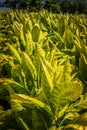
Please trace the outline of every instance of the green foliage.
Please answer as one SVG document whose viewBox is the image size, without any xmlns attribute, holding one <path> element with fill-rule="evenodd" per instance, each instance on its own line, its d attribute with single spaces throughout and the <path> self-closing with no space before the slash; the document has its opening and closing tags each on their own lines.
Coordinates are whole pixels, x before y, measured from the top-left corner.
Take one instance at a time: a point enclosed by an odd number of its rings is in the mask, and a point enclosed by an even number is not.
<svg viewBox="0 0 87 130">
<path fill-rule="evenodd" d="M 10 12 L 2 12 L 3 16 L 0 21 L 1 25 L 1 30 L 0 34 L 1 38 L 0 50 L 0 101 L 4 102 L 5 100 L 9 104 L 8 107 L 4 106 L 3 103 L 0 103 L 0 128 L 3 130 L 8 129 L 37 130 L 54 130 L 77 129 L 81 129 L 86 128 L 87 122 L 87 78 L 86 74 L 87 68 L 87 54 L 86 49 L 87 51 L 86 42 L 87 41 L 86 34 L 86 28 L 87 28 L 85 20 L 87 19 L 86 15 L 80 15 L 58 14 L 54 14 L 46 12 L 36 13 L 29 13 L 25 11 L 12 11 Z"/>
</svg>

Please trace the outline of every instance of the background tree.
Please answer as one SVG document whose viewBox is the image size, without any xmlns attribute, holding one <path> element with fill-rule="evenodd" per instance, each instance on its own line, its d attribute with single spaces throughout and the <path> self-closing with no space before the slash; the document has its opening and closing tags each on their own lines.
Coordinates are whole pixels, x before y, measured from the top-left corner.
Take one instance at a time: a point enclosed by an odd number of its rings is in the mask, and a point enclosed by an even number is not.
<svg viewBox="0 0 87 130">
<path fill-rule="evenodd" d="M 44 3 L 44 8 L 48 10 L 49 11 L 56 12 L 60 12 L 60 9 L 59 2 L 55 0 L 46 0 L 45 5 Z"/>
<path fill-rule="evenodd" d="M 39 11 L 45 9 L 49 11 L 51 11 L 55 13 L 59 13 L 60 11 L 60 10 L 64 13 L 68 12 L 71 13 L 77 13 L 75 12 L 82 13 L 87 13 L 87 0 L 6 0 L 5 4 L 6 2 L 10 7 L 14 9 L 17 8 L 22 9 L 26 9 L 30 11 Z"/>
<path fill-rule="evenodd" d="M 30 0 L 30 11 L 37 11 L 41 10 L 41 9 L 43 5 L 41 0 Z"/>
</svg>

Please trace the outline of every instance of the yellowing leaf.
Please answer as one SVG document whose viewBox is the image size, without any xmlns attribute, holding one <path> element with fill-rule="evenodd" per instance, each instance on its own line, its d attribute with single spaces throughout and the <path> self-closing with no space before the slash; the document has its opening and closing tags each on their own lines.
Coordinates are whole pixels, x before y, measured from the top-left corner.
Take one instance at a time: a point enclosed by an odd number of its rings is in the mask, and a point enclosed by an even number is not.
<svg viewBox="0 0 87 130">
<path fill-rule="evenodd" d="M 32 38 L 34 42 L 38 42 L 40 33 L 40 28 L 38 24 L 35 24 L 33 27 L 31 34 L 32 32 Z"/>
</svg>

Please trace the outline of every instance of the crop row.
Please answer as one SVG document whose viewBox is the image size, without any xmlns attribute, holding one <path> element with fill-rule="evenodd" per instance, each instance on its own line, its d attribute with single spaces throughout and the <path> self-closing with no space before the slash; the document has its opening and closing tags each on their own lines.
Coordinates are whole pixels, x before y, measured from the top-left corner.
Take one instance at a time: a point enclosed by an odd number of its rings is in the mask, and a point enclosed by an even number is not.
<svg viewBox="0 0 87 130">
<path fill-rule="evenodd" d="M 10 129 L 37 130 L 69 130 L 67 129 L 80 130 L 87 129 L 87 67 L 87 16 L 82 14 L 81 15 L 61 14 L 55 14 L 45 11 L 37 13 L 30 13 L 26 11 L 14 11 L 2 12 L 1 10 L 0 15 L 0 40 L 1 38 L 0 45 L 0 99 L 1 103 L 0 108 L 0 130 Z M 8 104 L 3 105 L 4 101 Z"/>
</svg>

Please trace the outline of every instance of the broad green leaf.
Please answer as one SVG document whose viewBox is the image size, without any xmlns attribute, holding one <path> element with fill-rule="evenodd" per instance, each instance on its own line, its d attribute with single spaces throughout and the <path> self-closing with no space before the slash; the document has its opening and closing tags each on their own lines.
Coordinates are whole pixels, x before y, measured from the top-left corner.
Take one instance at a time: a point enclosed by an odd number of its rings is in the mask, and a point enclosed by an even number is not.
<svg viewBox="0 0 87 130">
<path fill-rule="evenodd" d="M 6 82 L 0 81 L 2 84 L 3 89 L 7 90 L 9 93 L 9 94 L 14 93 L 15 93 L 13 89 L 14 88 L 10 88 L 12 87 L 7 83 L 9 82 Z"/>
<path fill-rule="evenodd" d="M 41 21 L 43 25 L 44 28 L 45 26 L 44 30 L 48 30 L 46 31 L 50 32 L 50 25 L 48 20 L 46 20 L 48 19 L 42 16 L 41 17 Z"/>
<path fill-rule="evenodd" d="M 10 93 L 15 93 L 13 92 L 19 93 L 23 93 L 27 95 L 29 94 L 29 91 L 25 88 L 23 87 L 25 86 L 23 86 L 17 82 L 13 81 L 15 80 L 5 78 L 1 78 L 0 81 L 0 83 L 2 83 L 5 89 Z"/>
<path fill-rule="evenodd" d="M 23 86 L 23 80 L 21 74 L 22 69 L 21 69 L 20 65 L 14 65 L 11 70 L 11 75 L 14 80 L 15 81 L 22 84 Z"/>
<path fill-rule="evenodd" d="M 87 71 L 87 59 L 85 55 L 83 54 L 81 54 L 81 56 L 79 60 L 79 73 L 81 77 L 81 79 L 87 81 L 87 73 L 86 75 Z"/>
<path fill-rule="evenodd" d="M 77 100 L 79 98 L 83 91 L 83 87 L 82 87 L 81 83 L 80 83 L 76 81 L 72 82 L 68 82 L 62 83 L 58 83 L 57 86 L 54 87 L 52 91 L 50 97 L 51 95 L 50 100 L 51 105 L 52 104 L 53 109 L 54 113 L 56 109 L 58 112 L 67 104 Z"/>
<path fill-rule="evenodd" d="M 20 30 L 20 36 L 19 34 L 21 42 L 21 43 L 23 47 L 20 48 L 25 48 L 22 50 L 25 50 L 26 44 L 25 38 L 24 35 L 24 29 L 23 24 L 20 23 L 20 27 L 19 32 Z"/>
<path fill-rule="evenodd" d="M 14 81 L 18 82 L 19 83 L 24 86 L 24 88 L 28 89 L 26 80 L 26 76 L 24 72 L 23 71 L 23 70 L 20 65 L 14 65 L 11 70 L 11 75 Z"/>
<path fill-rule="evenodd" d="M 87 112 L 83 112 L 85 113 L 81 114 L 79 118 L 77 123 L 80 125 L 85 126 L 87 127 Z"/>
<path fill-rule="evenodd" d="M 11 105 L 11 109 L 16 112 L 24 110 L 24 108 L 21 104 L 21 102 L 16 101 L 18 100 L 11 99 L 10 103 Z M 11 97 L 12 99 L 12 96 Z"/>
<path fill-rule="evenodd" d="M 69 57 L 65 56 L 67 57 L 64 57 L 64 59 L 60 59 L 59 65 L 55 68 L 57 68 L 57 72 L 56 70 L 54 80 L 55 83 L 55 79 L 56 77 L 56 81 L 60 83 L 64 83 L 68 81 L 68 82 L 73 80 L 73 76 L 71 75 L 72 69 L 72 65 L 70 64 Z"/>
<path fill-rule="evenodd" d="M 57 118 L 61 118 L 64 114 L 68 108 L 69 106 L 69 104 L 65 105 L 59 112 Z"/>
<path fill-rule="evenodd" d="M 15 48 L 11 45 L 8 43 L 6 44 L 12 53 L 12 55 L 14 55 L 17 59 L 20 64 L 21 62 L 21 58 L 19 54 Z"/>
<path fill-rule="evenodd" d="M 45 115 L 41 115 L 39 111 L 33 110 L 32 110 L 31 114 L 32 112 L 32 121 L 33 127 L 35 130 L 42 129 L 48 129 L 47 126 L 47 125 L 46 121 L 45 121 L 43 116 Z"/>
<path fill-rule="evenodd" d="M 40 28 L 38 24 L 35 24 L 33 27 L 31 34 L 32 32 L 32 39 L 34 42 L 38 42 L 40 33 Z"/>
<path fill-rule="evenodd" d="M 44 58 L 45 58 L 45 54 L 46 55 L 44 50 L 41 48 L 40 44 L 36 44 L 36 50 L 39 55 Z"/>
<path fill-rule="evenodd" d="M 24 52 L 23 52 L 21 56 L 23 61 L 24 62 L 25 62 L 26 67 L 29 69 L 32 75 L 33 79 L 37 78 L 36 77 L 36 68 L 35 68 L 33 63 L 30 57 Z"/>
<path fill-rule="evenodd" d="M 87 93 L 83 94 L 85 95 L 81 95 L 78 101 L 79 102 L 76 102 L 70 106 L 70 107 L 68 111 L 68 112 L 72 111 L 70 112 L 75 111 L 77 112 L 86 110 L 87 106 Z"/>
<path fill-rule="evenodd" d="M 51 91 L 52 91 L 53 88 L 52 77 L 51 77 L 49 72 L 48 71 L 46 65 L 45 67 L 43 60 L 42 62 L 42 58 L 41 61 L 44 72 L 45 75 L 49 86 Z"/>
<path fill-rule="evenodd" d="M 23 105 L 23 103 L 28 104 L 38 105 L 36 106 L 42 108 L 45 110 L 50 114 L 52 115 L 52 112 L 50 107 L 46 104 L 34 98 L 27 96 L 23 94 L 12 94 L 12 100 L 19 100 L 17 101 L 22 103 Z"/>
</svg>

